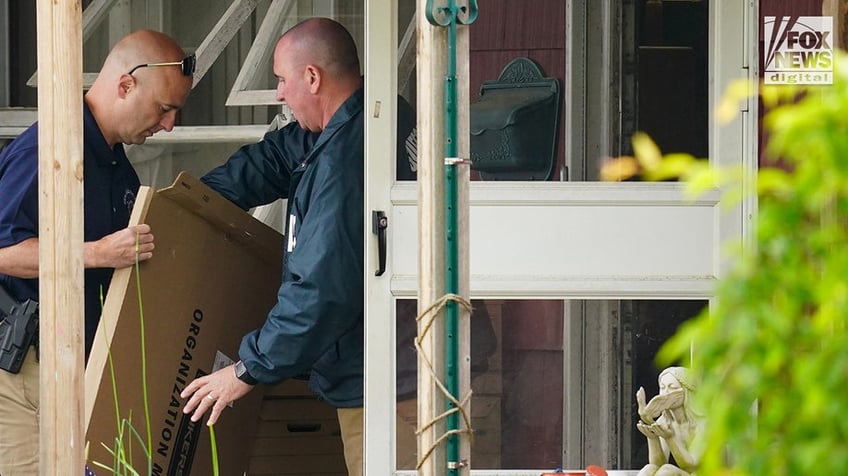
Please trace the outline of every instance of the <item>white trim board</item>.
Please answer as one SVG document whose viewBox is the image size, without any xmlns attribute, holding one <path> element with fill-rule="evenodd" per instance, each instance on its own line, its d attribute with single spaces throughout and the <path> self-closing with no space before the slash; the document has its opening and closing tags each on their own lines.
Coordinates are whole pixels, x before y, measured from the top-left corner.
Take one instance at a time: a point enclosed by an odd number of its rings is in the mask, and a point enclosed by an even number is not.
<svg viewBox="0 0 848 476">
<path fill-rule="evenodd" d="M 688 199 L 681 184 L 517 182 L 473 182 L 471 186 L 470 238 L 471 294 L 476 297 L 509 298 L 573 298 L 710 297 L 716 278 L 715 260 L 721 246 L 717 229 L 720 210 L 717 191 L 710 192 L 695 200 Z M 393 207 L 389 222 L 392 247 L 388 250 L 392 264 L 391 293 L 397 296 L 414 296 L 417 289 L 417 256 L 412 250 L 417 250 L 417 191 L 414 184 L 396 184 L 392 189 Z"/>
</svg>

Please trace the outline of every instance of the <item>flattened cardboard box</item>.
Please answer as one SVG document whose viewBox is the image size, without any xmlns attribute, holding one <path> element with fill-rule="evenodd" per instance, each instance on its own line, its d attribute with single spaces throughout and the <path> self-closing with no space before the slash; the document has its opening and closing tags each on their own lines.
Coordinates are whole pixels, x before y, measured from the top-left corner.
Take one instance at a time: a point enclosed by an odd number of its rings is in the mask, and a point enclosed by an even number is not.
<svg viewBox="0 0 848 476">
<path fill-rule="evenodd" d="M 142 317 L 143 322 L 153 475 L 213 475 L 209 432 L 205 422 L 192 423 L 181 411 L 185 401 L 178 396 L 188 382 L 236 359 L 242 335 L 261 326 L 274 303 L 281 276 L 282 235 L 259 222 L 191 176 L 182 173 L 171 187 L 156 192 L 142 186 L 129 223 L 149 223 L 155 238 L 154 258 L 135 267 L 115 271 L 85 375 L 86 395 L 86 438 L 89 448 L 87 463 L 98 475 L 108 471 L 95 467 L 94 461 L 113 468 L 113 457 L 104 447 L 115 448 L 121 419 L 130 420 L 139 437 L 124 429 L 127 454 L 131 454 L 135 469 L 141 474 L 149 472 L 140 441 L 148 445 L 142 374 Z M 224 412 L 215 427 L 220 472 L 223 476 L 245 474 L 261 405 L 263 386 L 259 386 Z M 117 395 L 113 391 L 113 373 Z"/>
</svg>

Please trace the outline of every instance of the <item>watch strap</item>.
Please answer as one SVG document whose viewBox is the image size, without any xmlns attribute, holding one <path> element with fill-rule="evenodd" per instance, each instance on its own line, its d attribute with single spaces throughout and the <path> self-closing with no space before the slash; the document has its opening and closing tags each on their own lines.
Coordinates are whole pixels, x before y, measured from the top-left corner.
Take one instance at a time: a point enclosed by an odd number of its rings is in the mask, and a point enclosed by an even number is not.
<svg viewBox="0 0 848 476">
<path fill-rule="evenodd" d="M 243 361 L 239 360 L 235 365 L 235 372 L 238 379 L 245 383 L 249 385 L 257 385 L 258 381 L 248 372 L 246 367 Z"/>
</svg>

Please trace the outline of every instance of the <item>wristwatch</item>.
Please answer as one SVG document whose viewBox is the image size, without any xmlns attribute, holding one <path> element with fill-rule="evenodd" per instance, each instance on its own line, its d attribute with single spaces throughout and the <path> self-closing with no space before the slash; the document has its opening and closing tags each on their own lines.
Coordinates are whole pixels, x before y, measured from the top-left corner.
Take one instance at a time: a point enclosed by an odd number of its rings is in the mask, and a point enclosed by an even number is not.
<svg viewBox="0 0 848 476">
<path fill-rule="evenodd" d="M 234 366 L 236 377 L 246 384 L 253 386 L 258 384 L 258 381 L 254 377 L 250 375 L 243 361 L 239 360 Z"/>
</svg>

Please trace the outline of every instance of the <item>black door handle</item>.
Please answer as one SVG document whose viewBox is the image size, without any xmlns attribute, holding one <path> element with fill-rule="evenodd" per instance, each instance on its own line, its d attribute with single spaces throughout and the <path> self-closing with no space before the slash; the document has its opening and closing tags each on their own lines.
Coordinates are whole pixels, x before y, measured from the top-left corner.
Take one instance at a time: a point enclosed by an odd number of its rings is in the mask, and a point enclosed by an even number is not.
<svg viewBox="0 0 848 476">
<path fill-rule="evenodd" d="M 380 276 L 384 274 L 386 266 L 386 253 L 387 249 L 386 236 L 386 230 L 388 226 L 388 219 L 384 211 L 372 210 L 372 232 L 377 235 L 378 243 L 379 267 L 374 276 Z"/>
</svg>

